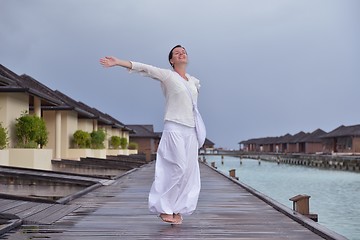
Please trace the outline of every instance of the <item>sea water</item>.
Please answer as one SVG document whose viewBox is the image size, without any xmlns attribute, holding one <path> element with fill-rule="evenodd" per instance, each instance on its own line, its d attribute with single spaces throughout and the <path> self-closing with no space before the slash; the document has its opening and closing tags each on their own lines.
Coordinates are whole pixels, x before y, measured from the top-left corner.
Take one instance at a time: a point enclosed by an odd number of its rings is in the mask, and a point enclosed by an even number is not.
<svg viewBox="0 0 360 240">
<path fill-rule="evenodd" d="M 299 194 L 305 194 L 310 196 L 310 213 L 314 213 L 318 214 L 318 223 L 352 240 L 360 240 L 360 173 L 350 172 L 335 170 L 328 170 L 297 165 L 279 164 L 275 162 L 261 161 L 249 159 L 241 159 L 237 157 L 227 156 L 222 157 L 218 155 L 210 155 L 206 156 L 206 163 L 214 162 L 217 169 L 228 175 L 230 169 L 236 169 L 236 176 L 242 182 L 288 207 L 292 209 L 292 202 L 290 198 Z"/>
</svg>

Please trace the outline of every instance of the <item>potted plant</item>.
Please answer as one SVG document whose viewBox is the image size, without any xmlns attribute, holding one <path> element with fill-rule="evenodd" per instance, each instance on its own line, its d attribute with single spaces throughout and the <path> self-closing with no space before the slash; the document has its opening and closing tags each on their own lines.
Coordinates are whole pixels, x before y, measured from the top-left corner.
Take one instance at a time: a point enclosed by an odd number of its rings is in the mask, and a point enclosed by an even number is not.
<svg viewBox="0 0 360 240">
<path fill-rule="evenodd" d="M 2 126 L 2 124 L 0 121 L 0 150 L 6 148 L 8 144 L 8 133 L 6 128 Z"/>
<path fill-rule="evenodd" d="M 42 118 L 34 115 L 30 115 L 24 112 L 20 117 L 16 119 L 15 126 L 15 134 L 17 141 L 16 148 L 9 148 L 9 164 L 13 166 L 38 169 L 51 170 L 51 162 L 53 153 L 51 149 L 44 149 L 48 141 L 48 133 L 45 122 Z"/>
<path fill-rule="evenodd" d="M 127 149 L 127 147 L 128 143 L 127 138 L 121 138 L 120 141 L 120 145 L 122 149 Z"/>
<path fill-rule="evenodd" d="M 48 133 L 45 122 L 42 118 L 34 115 L 30 115 L 25 112 L 20 117 L 16 119 L 15 128 L 15 132 L 17 139 L 17 147 L 22 148 L 37 148 L 38 144 L 42 148 L 47 144 L 48 140 Z"/>
<path fill-rule="evenodd" d="M 73 135 L 74 142 L 77 148 L 90 148 L 91 144 L 91 137 L 89 133 L 85 131 L 81 130 L 77 130 Z"/>
<path fill-rule="evenodd" d="M 130 142 L 128 146 L 128 149 L 133 150 L 137 150 L 138 148 L 138 144 L 134 142 Z"/>
<path fill-rule="evenodd" d="M 121 144 L 121 138 L 118 136 L 112 136 L 110 139 L 110 145 L 115 149 L 119 149 L 119 148 Z"/>
<path fill-rule="evenodd" d="M 91 135 L 91 147 L 94 149 L 103 149 L 105 148 L 104 143 L 104 141 L 106 137 L 106 133 L 101 129 L 91 132 L 90 137 Z"/>
<path fill-rule="evenodd" d="M 7 147 L 8 143 L 8 133 L 6 128 L 2 126 L 2 124 L 0 121 L 0 165 L 9 165 L 9 153 L 8 149 L 4 149 Z"/>
</svg>

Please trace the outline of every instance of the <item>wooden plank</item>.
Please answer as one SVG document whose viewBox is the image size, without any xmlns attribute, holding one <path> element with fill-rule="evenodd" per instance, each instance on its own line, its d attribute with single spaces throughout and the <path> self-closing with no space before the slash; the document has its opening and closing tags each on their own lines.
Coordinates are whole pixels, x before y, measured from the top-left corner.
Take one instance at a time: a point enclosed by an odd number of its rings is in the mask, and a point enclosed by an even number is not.
<svg viewBox="0 0 360 240">
<path fill-rule="evenodd" d="M 40 211 L 34 212 L 34 214 L 32 214 L 24 218 L 24 222 L 29 223 L 40 223 L 41 221 L 41 219 L 45 218 L 49 215 L 50 215 L 59 210 L 63 207 L 63 205 L 57 204 L 52 204 L 54 205 L 50 205 Z"/>
<path fill-rule="evenodd" d="M 5 212 L 11 209 L 21 205 L 25 203 L 24 201 L 16 200 L 11 200 L 7 201 L 4 201 L 4 205 L 1 205 L 0 208 L 0 212 Z"/>
<path fill-rule="evenodd" d="M 18 213 L 17 215 L 22 219 L 24 219 L 28 217 L 44 210 L 48 208 L 54 204 L 39 203 L 38 204 L 23 211 Z"/>
<path fill-rule="evenodd" d="M 15 200 L 5 199 L 1 199 L 0 197 L 0 207 L 10 202 L 11 202 Z"/>
<path fill-rule="evenodd" d="M 8 209 L 7 206 L 7 205 L 12 203 L 16 201 L 17 200 L 4 199 L 0 199 L 0 212 L 2 212 L 4 210 Z"/>
<path fill-rule="evenodd" d="M 18 219 L 10 219 L 5 222 L 7 223 L 4 223 L 0 224 L 0 236 L 8 232 L 13 229 L 18 227 L 22 224 L 22 220 Z"/>
<path fill-rule="evenodd" d="M 16 215 L 17 215 L 22 212 L 27 210 L 38 205 L 39 205 L 39 203 L 33 202 L 21 202 L 23 203 L 17 206 L 12 208 L 2 212 L 10 213 Z"/>
<path fill-rule="evenodd" d="M 40 224 L 51 224 L 55 222 L 61 218 L 65 216 L 79 208 L 80 208 L 80 205 L 64 205 L 58 204 L 50 207 L 43 211 L 24 219 L 25 222 L 34 222 Z"/>
</svg>

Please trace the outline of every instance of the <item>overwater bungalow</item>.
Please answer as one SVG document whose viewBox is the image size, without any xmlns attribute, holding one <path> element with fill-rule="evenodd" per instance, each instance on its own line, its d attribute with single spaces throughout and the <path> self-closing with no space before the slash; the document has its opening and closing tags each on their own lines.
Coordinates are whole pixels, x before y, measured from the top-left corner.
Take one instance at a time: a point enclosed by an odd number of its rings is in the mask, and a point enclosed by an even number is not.
<svg viewBox="0 0 360 240">
<path fill-rule="evenodd" d="M 358 125 L 346 126 L 342 125 L 330 132 L 320 137 L 323 139 L 324 145 L 324 152 L 328 153 L 347 154 L 360 154 L 360 124 Z"/>
<path fill-rule="evenodd" d="M 302 140 L 304 138 L 309 134 L 302 131 L 300 131 L 300 132 L 294 135 L 288 140 L 287 145 L 287 153 L 299 153 L 304 151 L 305 150 L 301 148 L 302 146 L 303 145 L 299 144 Z"/>
<path fill-rule="evenodd" d="M 279 137 L 276 142 L 276 147 L 277 145 L 278 151 L 276 152 L 282 153 L 286 153 L 288 150 L 287 151 L 288 145 L 289 140 L 293 137 L 291 134 L 288 133 L 283 136 Z"/>
<path fill-rule="evenodd" d="M 321 129 L 318 129 L 307 135 L 298 141 L 300 153 L 313 154 L 318 153 L 322 153 L 324 149 L 323 139 L 320 137 L 327 133 Z"/>
<path fill-rule="evenodd" d="M 157 151 L 161 136 L 159 133 L 154 132 L 154 128 L 153 125 L 147 124 L 149 125 L 127 125 L 127 127 L 134 130 L 134 131 L 130 133 L 129 137 L 131 142 L 134 142 L 138 144 L 138 152 L 142 154 L 145 154 L 146 158 L 146 162 L 147 161 L 155 160 L 155 155 Z"/>
<path fill-rule="evenodd" d="M 345 155 L 360 154 L 360 123 L 359 125 L 345 126 L 343 125 L 327 133 L 321 129 L 318 129 L 310 133 L 306 133 L 301 131 L 294 135 L 287 134 L 280 137 L 275 137 L 255 138 L 239 142 L 240 146 L 240 150 L 247 152 L 281 153 L 287 153 L 296 154 L 300 153 L 305 154 L 330 154 Z"/>
</svg>

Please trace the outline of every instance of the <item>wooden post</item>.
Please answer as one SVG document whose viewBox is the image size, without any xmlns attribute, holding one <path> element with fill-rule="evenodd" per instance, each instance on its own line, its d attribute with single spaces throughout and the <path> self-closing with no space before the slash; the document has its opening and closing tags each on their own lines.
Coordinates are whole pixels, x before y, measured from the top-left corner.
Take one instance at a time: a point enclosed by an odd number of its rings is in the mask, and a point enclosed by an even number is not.
<svg viewBox="0 0 360 240">
<path fill-rule="evenodd" d="M 293 210 L 299 213 L 308 217 L 316 222 L 318 221 L 318 215 L 316 214 L 310 214 L 309 207 L 309 200 L 310 196 L 306 195 L 300 195 L 296 195 L 288 200 L 293 201 Z"/>
<path fill-rule="evenodd" d="M 236 176 L 236 170 L 235 169 L 231 169 L 230 171 L 229 169 L 229 173 L 230 177 L 234 178 L 238 180 L 240 179 L 237 177 Z"/>
<path fill-rule="evenodd" d="M 215 166 L 215 162 L 211 162 L 211 167 L 215 168 L 216 169 L 218 168 Z"/>
<path fill-rule="evenodd" d="M 288 200 L 293 201 L 293 210 L 301 214 L 305 215 L 309 214 L 309 200 L 310 196 L 306 195 L 297 195 L 293 197 Z"/>
<path fill-rule="evenodd" d="M 231 169 L 230 171 L 229 169 L 229 173 L 230 177 L 235 177 L 236 174 L 235 173 L 236 170 L 235 169 Z"/>
</svg>

